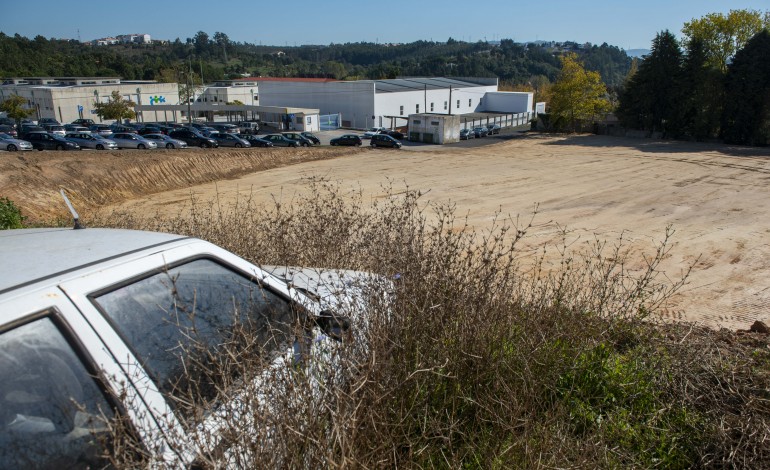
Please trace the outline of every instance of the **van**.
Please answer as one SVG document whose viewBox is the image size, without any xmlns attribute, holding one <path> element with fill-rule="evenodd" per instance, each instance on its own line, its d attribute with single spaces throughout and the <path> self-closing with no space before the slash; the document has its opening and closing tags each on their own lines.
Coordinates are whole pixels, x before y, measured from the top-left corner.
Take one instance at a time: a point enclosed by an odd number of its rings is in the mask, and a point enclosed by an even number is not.
<svg viewBox="0 0 770 470">
<path fill-rule="evenodd" d="M 244 121 L 236 123 L 240 129 L 242 133 L 255 135 L 259 133 L 260 127 L 258 122 Z"/>
</svg>

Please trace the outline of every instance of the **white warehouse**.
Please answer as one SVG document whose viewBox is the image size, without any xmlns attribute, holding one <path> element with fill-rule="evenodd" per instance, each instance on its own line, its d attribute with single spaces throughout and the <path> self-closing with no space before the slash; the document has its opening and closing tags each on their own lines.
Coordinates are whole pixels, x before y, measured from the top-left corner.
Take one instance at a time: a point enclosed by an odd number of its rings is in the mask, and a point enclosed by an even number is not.
<svg viewBox="0 0 770 470">
<path fill-rule="evenodd" d="M 294 81 L 273 80 L 266 79 L 259 82 L 259 104 L 265 106 L 293 106 L 319 109 L 321 114 L 341 114 L 341 127 L 356 128 L 365 128 L 377 126 L 394 127 L 407 126 L 409 114 L 429 113 L 458 115 L 487 111 L 485 102 L 489 93 L 508 95 L 497 91 L 498 78 L 440 78 L 407 78 L 376 80 L 344 81 L 305 81 L 301 79 Z M 532 94 L 516 93 L 517 98 L 496 97 L 493 101 L 495 108 L 517 105 L 517 109 L 506 109 L 500 112 L 527 112 L 532 110 Z M 522 103 L 520 95 L 530 95 Z"/>
</svg>

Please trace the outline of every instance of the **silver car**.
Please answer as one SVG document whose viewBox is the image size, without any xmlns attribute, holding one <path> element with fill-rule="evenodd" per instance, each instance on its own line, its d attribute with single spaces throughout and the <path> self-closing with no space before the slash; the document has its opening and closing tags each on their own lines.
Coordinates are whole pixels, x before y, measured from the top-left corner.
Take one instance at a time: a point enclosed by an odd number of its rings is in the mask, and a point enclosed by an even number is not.
<svg viewBox="0 0 770 470">
<path fill-rule="evenodd" d="M 155 149 L 158 147 L 156 142 L 145 138 L 145 137 L 138 134 L 125 132 L 127 133 L 115 133 L 108 137 L 117 144 L 119 148 L 148 149 Z"/>
<path fill-rule="evenodd" d="M 187 148 L 188 144 L 184 141 L 177 139 L 175 139 L 167 135 L 158 133 L 152 133 L 143 135 L 144 138 L 155 141 L 158 147 L 158 148 L 163 147 L 167 149 L 174 149 Z"/>
<path fill-rule="evenodd" d="M 24 151 L 34 149 L 31 143 L 27 141 L 16 138 L 8 134 L 0 133 L 0 147 L 10 152 L 20 150 Z"/>
<path fill-rule="evenodd" d="M 250 143 L 234 134 L 228 133 L 218 132 L 214 132 L 209 135 L 209 137 L 216 140 L 220 147 L 228 147 L 245 148 L 252 147 Z"/>
<path fill-rule="evenodd" d="M 65 136 L 66 139 L 74 142 L 81 146 L 81 148 L 87 148 L 99 150 L 103 150 L 107 149 L 112 150 L 119 149 L 115 141 L 106 138 L 98 134 L 78 133 L 70 133 Z"/>
</svg>

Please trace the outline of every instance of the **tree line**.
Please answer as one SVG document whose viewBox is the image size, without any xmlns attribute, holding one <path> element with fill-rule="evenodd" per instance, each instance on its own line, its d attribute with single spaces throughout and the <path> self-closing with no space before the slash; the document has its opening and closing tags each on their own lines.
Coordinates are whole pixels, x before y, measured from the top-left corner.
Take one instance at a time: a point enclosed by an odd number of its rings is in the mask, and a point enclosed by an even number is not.
<svg viewBox="0 0 770 470">
<path fill-rule="evenodd" d="M 149 45 L 129 44 L 94 46 L 70 40 L 49 39 L 39 36 L 32 39 L 0 33 L 0 75 L 7 77 L 16 76 L 119 76 L 126 79 L 186 82 L 191 69 L 198 80 L 209 81 L 246 76 L 304 77 L 332 78 L 341 80 L 394 78 L 398 76 L 463 76 L 496 77 L 509 86 L 554 81 L 559 73 L 559 56 L 568 52 L 576 52 L 590 70 L 597 71 L 609 87 L 620 87 L 632 63 L 623 50 L 611 45 L 581 45 L 571 42 L 552 45 L 515 43 L 512 39 L 503 39 L 499 44 L 460 41 L 450 38 L 445 42 L 422 41 L 400 44 L 355 43 L 293 46 L 267 46 L 231 41 L 225 33 L 217 32 L 212 35 L 199 30 L 193 37 Z"/>
</svg>

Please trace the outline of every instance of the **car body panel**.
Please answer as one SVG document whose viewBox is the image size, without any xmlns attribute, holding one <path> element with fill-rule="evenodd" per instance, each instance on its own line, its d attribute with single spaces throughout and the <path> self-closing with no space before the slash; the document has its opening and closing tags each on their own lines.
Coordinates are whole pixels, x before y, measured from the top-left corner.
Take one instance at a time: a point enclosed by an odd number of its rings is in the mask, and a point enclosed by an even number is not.
<svg viewBox="0 0 770 470">
<path fill-rule="evenodd" d="M 285 302 L 297 302 L 310 316 L 324 315 L 324 309 L 360 308 L 364 299 L 350 295 L 369 283 L 382 282 L 379 277 L 366 273 L 283 267 L 259 267 L 217 246 L 199 239 L 162 233 L 109 229 L 92 229 L 78 230 L 60 228 L 0 231 L 0 256 L 19 267 L 0 279 L 0 335 L 42 315 L 54 317 L 86 365 L 93 365 L 95 381 L 102 385 L 113 400 L 118 400 L 143 441 L 150 444 L 149 450 L 157 461 L 171 467 L 189 466 L 197 455 L 189 437 L 191 433 L 204 432 L 207 440 L 217 441 L 218 407 L 196 429 L 185 429 L 175 415 L 173 409 L 124 337 L 118 331 L 97 300 L 105 293 L 117 292 L 138 281 L 199 260 L 207 260 L 267 289 Z M 298 353 L 296 339 L 294 346 L 284 344 L 269 369 L 293 365 Z M 334 342 L 315 326 L 311 337 L 307 337 L 319 355 Z M 257 375 L 257 386 L 270 386 Z"/>
<path fill-rule="evenodd" d="M 262 137 L 262 138 L 270 142 L 275 146 L 286 147 L 299 147 L 300 143 L 294 140 L 288 138 L 282 134 L 270 134 Z"/>
<path fill-rule="evenodd" d="M 360 136 L 353 134 L 346 134 L 339 137 L 330 140 L 330 145 L 335 146 L 362 146 L 362 140 Z"/>
<path fill-rule="evenodd" d="M 140 135 L 126 132 L 127 133 L 115 133 L 108 137 L 117 144 L 119 148 L 129 148 L 138 149 L 142 148 L 149 149 L 157 149 L 157 144 L 155 141 L 147 139 Z"/>
<path fill-rule="evenodd" d="M 30 151 L 34 149 L 31 143 L 25 140 L 15 138 L 15 137 L 8 134 L 0 133 L 0 149 L 8 151 Z"/>
<path fill-rule="evenodd" d="M 148 140 L 152 140 L 156 142 L 159 148 L 175 149 L 179 149 L 188 148 L 188 144 L 184 141 L 179 139 L 175 139 L 165 134 L 146 134 L 142 136 Z"/>
<path fill-rule="evenodd" d="M 98 150 L 115 150 L 119 148 L 116 142 L 110 139 L 104 137 L 99 134 L 83 133 L 70 133 L 65 135 L 66 139 L 76 143 L 82 148 L 88 148 Z"/>
</svg>

